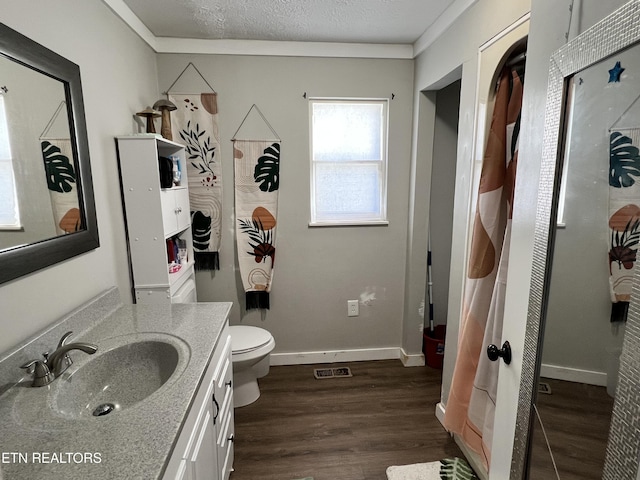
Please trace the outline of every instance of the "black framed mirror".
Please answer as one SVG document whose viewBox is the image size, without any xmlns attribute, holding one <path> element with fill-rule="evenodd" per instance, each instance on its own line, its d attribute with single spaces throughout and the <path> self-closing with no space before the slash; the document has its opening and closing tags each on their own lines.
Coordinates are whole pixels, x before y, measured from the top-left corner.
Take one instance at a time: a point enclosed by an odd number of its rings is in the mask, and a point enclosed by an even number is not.
<svg viewBox="0 0 640 480">
<path fill-rule="evenodd" d="M 99 244 L 80 72 L 79 66 L 7 26 L 0 24 L 0 202 L 0 284 L 4 283 L 97 248 Z"/>
</svg>

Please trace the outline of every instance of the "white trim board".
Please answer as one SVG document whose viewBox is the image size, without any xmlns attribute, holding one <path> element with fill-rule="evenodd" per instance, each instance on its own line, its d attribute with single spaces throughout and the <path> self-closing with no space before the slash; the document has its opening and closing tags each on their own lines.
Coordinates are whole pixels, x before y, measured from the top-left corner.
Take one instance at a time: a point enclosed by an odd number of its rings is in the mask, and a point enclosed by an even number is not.
<svg viewBox="0 0 640 480">
<path fill-rule="evenodd" d="M 400 359 L 405 367 L 416 366 L 421 366 L 425 365 L 423 354 L 407 354 L 401 347 L 385 347 L 383 348 L 359 349 L 324 351 L 273 353 L 270 356 L 270 364 L 274 366 L 287 365 L 297 365 L 323 363 L 331 363 L 362 361 Z"/>
<path fill-rule="evenodd" d="M 435 415 L 438 420 L 444 428 L 444 424 L 445 408 L 444 404 L 442 402 L 438 402 L 440 403 L 436 404 Z"/>
<path fill-rule="evenodd" d="M 541 366 L 540 377 L 548 378 L 592 385 L 601 386 L 607 386 L 607 373 L 561 366 L 548 364 L 542 364 Z"/>
<path fill-rule="evenodd" d="M 191 39 L 164 37 L 155 37 L 156 53 L 215 54 L 273 56 L 324 57 L 344 58 L 413 59 L 413 47 L 409 44 L 373 44 L 351 43 L 276 41 L 217 39 L 210 40 L 202 39 Z"/>
</svg>

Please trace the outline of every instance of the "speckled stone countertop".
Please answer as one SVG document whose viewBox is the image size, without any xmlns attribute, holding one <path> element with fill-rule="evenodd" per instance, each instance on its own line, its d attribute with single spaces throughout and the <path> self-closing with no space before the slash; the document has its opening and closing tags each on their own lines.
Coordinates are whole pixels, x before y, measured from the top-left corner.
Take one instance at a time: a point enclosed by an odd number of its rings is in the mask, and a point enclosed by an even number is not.
<svg viewBox="0 0 640 480">
<path fill-rule="evenodd" d="M 160 479 L 218 339 L 227 319 L 231 303 L 201 303 L 164 306 L 122 305 L 116 292 L 113 288 L 0 359 L 0 476 L 3 480 Z M 39 358 L 44 351 L 54 350 L 60 337 L 69 329 L 75 332 L 70 342 L 83 341 L 98 345 L 97 359 L 102 347 L 108 350 L 133 341 L 160 340 L 175 346 L 180 353 L 176 373 L 156 391 L 139 403 L 101 417 L 86 416 L 70 418 L 50 407 L 56 392 L 63 388 L 66 381 L 92 357 L 81 352 L 72 351 L 73 364 L 68 371 L 48 386 L 35 388 L 30 386 L 30 376 L 18 367 L 30 359 Z"/>
</svg>

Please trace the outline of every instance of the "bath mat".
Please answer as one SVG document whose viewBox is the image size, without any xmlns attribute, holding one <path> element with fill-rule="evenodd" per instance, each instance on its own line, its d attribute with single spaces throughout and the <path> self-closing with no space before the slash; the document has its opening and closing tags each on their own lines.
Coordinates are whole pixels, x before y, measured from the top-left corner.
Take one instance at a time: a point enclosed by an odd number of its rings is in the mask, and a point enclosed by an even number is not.
<svg viewBox="0 0 640 480">
<path fill-rule="evenodd" d="M 336 368 L 324 368 L 314 369 L 314 377 L 317 379 L 329 378 L 344 377 L 353 377 L 349 367 L 338 367 Z"/>
<path fill-rule="evenodd" d="M 435 462 L 423 463 L 400 466 L 391 466 L 387 468 L 386 472 L 388 480 L 478 480 L 468 463 L 464 460 L 460 458 L 450 458 Z"/>
</svg>

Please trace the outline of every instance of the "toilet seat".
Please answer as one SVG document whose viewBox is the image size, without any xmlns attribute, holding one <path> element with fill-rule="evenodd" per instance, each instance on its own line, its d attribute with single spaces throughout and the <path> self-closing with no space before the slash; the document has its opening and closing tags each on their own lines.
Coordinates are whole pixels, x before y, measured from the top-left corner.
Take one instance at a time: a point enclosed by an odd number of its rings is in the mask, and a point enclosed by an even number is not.
<svg viewBox="0 0 640 480">
<path fill-rule="evenodd" d="M 234 356 L 251 352 L 259 349 L 273 342 L 273 336 L 266 330 L 258 327 L 250 326 L 231 326 L 232 354 Z"/>
</svg>

